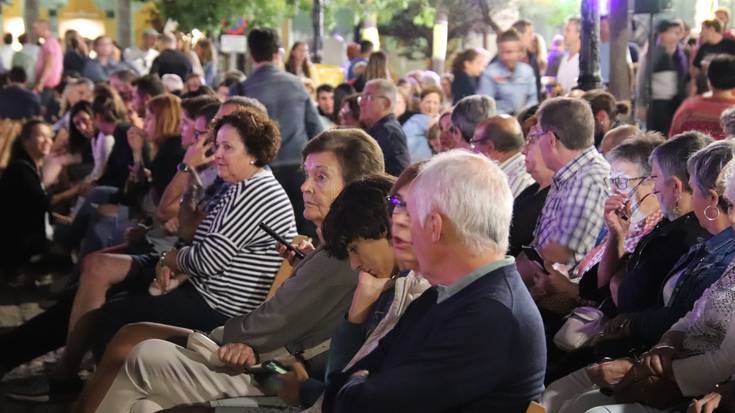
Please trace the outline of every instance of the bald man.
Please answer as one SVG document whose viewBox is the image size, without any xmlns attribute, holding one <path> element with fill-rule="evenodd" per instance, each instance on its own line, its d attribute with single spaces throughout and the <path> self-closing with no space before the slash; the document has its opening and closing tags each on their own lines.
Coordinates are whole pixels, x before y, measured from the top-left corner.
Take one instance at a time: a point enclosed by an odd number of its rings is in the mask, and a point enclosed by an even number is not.
<svg viewBox="0 0 735 413">
<path fill-rule="evenodd" d="M 509 184 L 514 197 L 521 193 L 524 189 L 533 184 L 534 180 L 525 168 L 525 157 L 522 152 L 525 141 L 521 127 L 516 118 L 508 115 L 499 115 L 488 118 L 477 125 L 474 135 L 470 142 L 472 150 L 489 158 L 497 163 L 508 178 Z"/>
<path fill-rule="evenodd" d="M 626 139 L 635 135 L 640 132 L 639 128 L 633 125 L 623 125 L 608 131 L 604 136 L 600 144 L 600 151 L 604 157 L 613 149 L 622 143 Z"/>
</svg>

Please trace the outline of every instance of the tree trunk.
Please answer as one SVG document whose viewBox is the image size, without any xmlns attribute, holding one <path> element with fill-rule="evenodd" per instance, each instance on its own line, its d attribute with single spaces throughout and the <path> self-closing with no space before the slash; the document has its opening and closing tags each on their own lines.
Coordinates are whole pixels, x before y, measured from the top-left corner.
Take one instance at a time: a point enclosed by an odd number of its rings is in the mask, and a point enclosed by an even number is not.
<svg viewBox="0 0 735 413">
<path fill-rule="evenodd" d="M 324 0 L 313 0 L 312 9 L 313 43 L 311 47 L 312 53 L 312 61 L 315 63 L 321 63 L 322 60 L 324 15 L 323 10 Z"/>
<path fill-rule="evenodd" d="M 117 0 L 117 7 L 118 5 L 117 13 L 118 43 L 123 49 L 130 47 L 133 42 L 132 35 L 133 32 L 132 28 L 133 20 L 131 14 L 131 0 Z"/>
<path fill-rule="evenodd" d="M 582 0 L 581 5 L 581 35 L 580 68 L 578 82 L 578 87 L 585 91 L 600 88 L 602 87 L 600 74 L 599 51 L 599 5 L 598 0 Z"/>
<path fill-rule="evenodd" d="M 35 33 L 33 29 L 33 23 L 40 19 L 40 0 L 25 0 L 24 17 L 25 30 L 29 35 L 31 41 L 34 42 L 38 41 L 38 38 Z"/>
<path fill-rule="evenodd" d="M 610 24 L 610 76 L 609 91 L 614 95 L 617 100 L 629 100 L 631 97 L 631 90 L 632 80 L 629 65 L 627 60 L 628 52 L 628 45 L 630 37 L 629 21 L 630 17 L 629 8 L 629 0 L 611 0 L 610 5 L 609 26 Z"/>
</svg>

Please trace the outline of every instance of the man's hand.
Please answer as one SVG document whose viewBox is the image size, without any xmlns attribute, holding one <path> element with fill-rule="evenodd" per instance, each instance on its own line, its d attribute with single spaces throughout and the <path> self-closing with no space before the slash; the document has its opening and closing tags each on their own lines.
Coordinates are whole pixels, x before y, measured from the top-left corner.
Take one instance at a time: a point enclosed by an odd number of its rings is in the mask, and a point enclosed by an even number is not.
<svg viewBox="0 0 735 413">
<path fill-rule="evenodd" d="M 257 364 L 257 358 L 253 349 L 245 343 L 229 343 L 220 347 L 218 351 L 218 356 L 221 361 L 230 367 L 238 370 L 242 370 L 247 367 Z"/>
<path fill-rule="evenodd" d="M 358 324 L 364 323 L 370 314 L 370 310 L 383 292 L 392 288 L 394 284 L 394 280 L 389 277 L 378 277 L 362 270 L 359 274 L 358 282 L 348 314 L 348 319 L 351 323 Z"/>
<path fill-rule="evenodd" d="M 689 407 L 687 413 L 712 413 L 714 409 L 718 409 L 718 412 L 735 413 L 735 382 L 731 381 L 721 385 L 717 385 L 714 391 L 704 396 L 698 400 L 695 399 Z"/>
<path fill-rule="evenodd" d="M 309 376 L 301 362 L 296 362 L 290 366 L 290 371 L 285 374 L 277 376 L 282 383 L 277 395 L 282 399 L 291 405 L 300 405 L 300 399 L 299 394 L 301 385 L 309 378 Z"/>
</svg>

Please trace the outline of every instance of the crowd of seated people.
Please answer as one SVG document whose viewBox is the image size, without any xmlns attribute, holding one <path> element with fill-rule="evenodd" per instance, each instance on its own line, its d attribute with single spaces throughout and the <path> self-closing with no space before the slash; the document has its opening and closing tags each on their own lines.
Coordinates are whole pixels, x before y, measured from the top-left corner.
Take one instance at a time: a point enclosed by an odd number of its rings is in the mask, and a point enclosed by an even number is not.
<svg viewBox="0 0 735 413">
<path fill-rule="evenodd" d="M 528 32 L 507 31 L 499 43 L 505 51 L 485 74 L 486 55 L 470 48 L 456 58 L 454 84 L 442 90 L 439 78 L 415 72 L 394 83 L 383 52 L 368 51 L 353 84 L 318 88 L 318 103 L 310 96 L 311 68 L 302 43 L 294 46 L 286 72 L 279 67 L 279 38 L 273 29 L 253 28 L 247 46 L 256 66 L 250 78 L 229 81 L 216 93 L 192 79 L 186 93 L 171 93 L 157 73 L 142 75 L 96 62 L 109 81 L 69 80 L 61 107 L 63 115 L 55 125 L 34 117 L 23 121 L 0 182 L 1 251 L 0 269 L 5 281 L 35 277 L 38 264 L 64 258 L 65 285 L 40 314 L 0 334 L 0 375 L 55 350 L 58 362 L 38 376 L 8 382 L 7 398 L 34 403 L 73 400 L 73 412 L 477 412 L 526 412 L 530 406 L 550 412 L 735 412 L 733 301 L 735 245 L 735 172 L 733 56 L 716 54 L 707 61 L 710 94 L 683 100 L 677 111 L 646 114 L 658 127 L 632 126 L 627 107 L 603 89 L 546 98 L 534 88 L 530 105 L 508 108 L 511 82 L 493 96 L 477 93 L 477 78 L 521 67 L 528 76 L 521 85 L 530 92 L 538 62 L 516 61 Z M 677 23 L 659 24 L 659 56 L 662 62 Z M 659 110 L 681 96 L 678 82 L 675 96 L 651 95 L 649 110 Z M 170 40 L 155 71 L 166 71 Z"/>
</svg>

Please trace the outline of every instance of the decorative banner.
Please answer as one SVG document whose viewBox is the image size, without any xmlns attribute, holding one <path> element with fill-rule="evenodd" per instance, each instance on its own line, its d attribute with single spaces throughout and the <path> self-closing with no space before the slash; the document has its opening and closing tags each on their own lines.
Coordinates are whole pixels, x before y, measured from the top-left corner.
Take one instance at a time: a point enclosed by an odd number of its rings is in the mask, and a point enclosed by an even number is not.
<svg viewBox="0 0 735 413">
<path fill-rule="evenodd" d="M 240 16 L 233 21 L 228 20 L 227 18 L 223 19 L 222 24 L 222 30 L 223 34 L 234 35 L 243 35 L 249 24 L 248 20 L 244 16 Z"/>
</svg>

